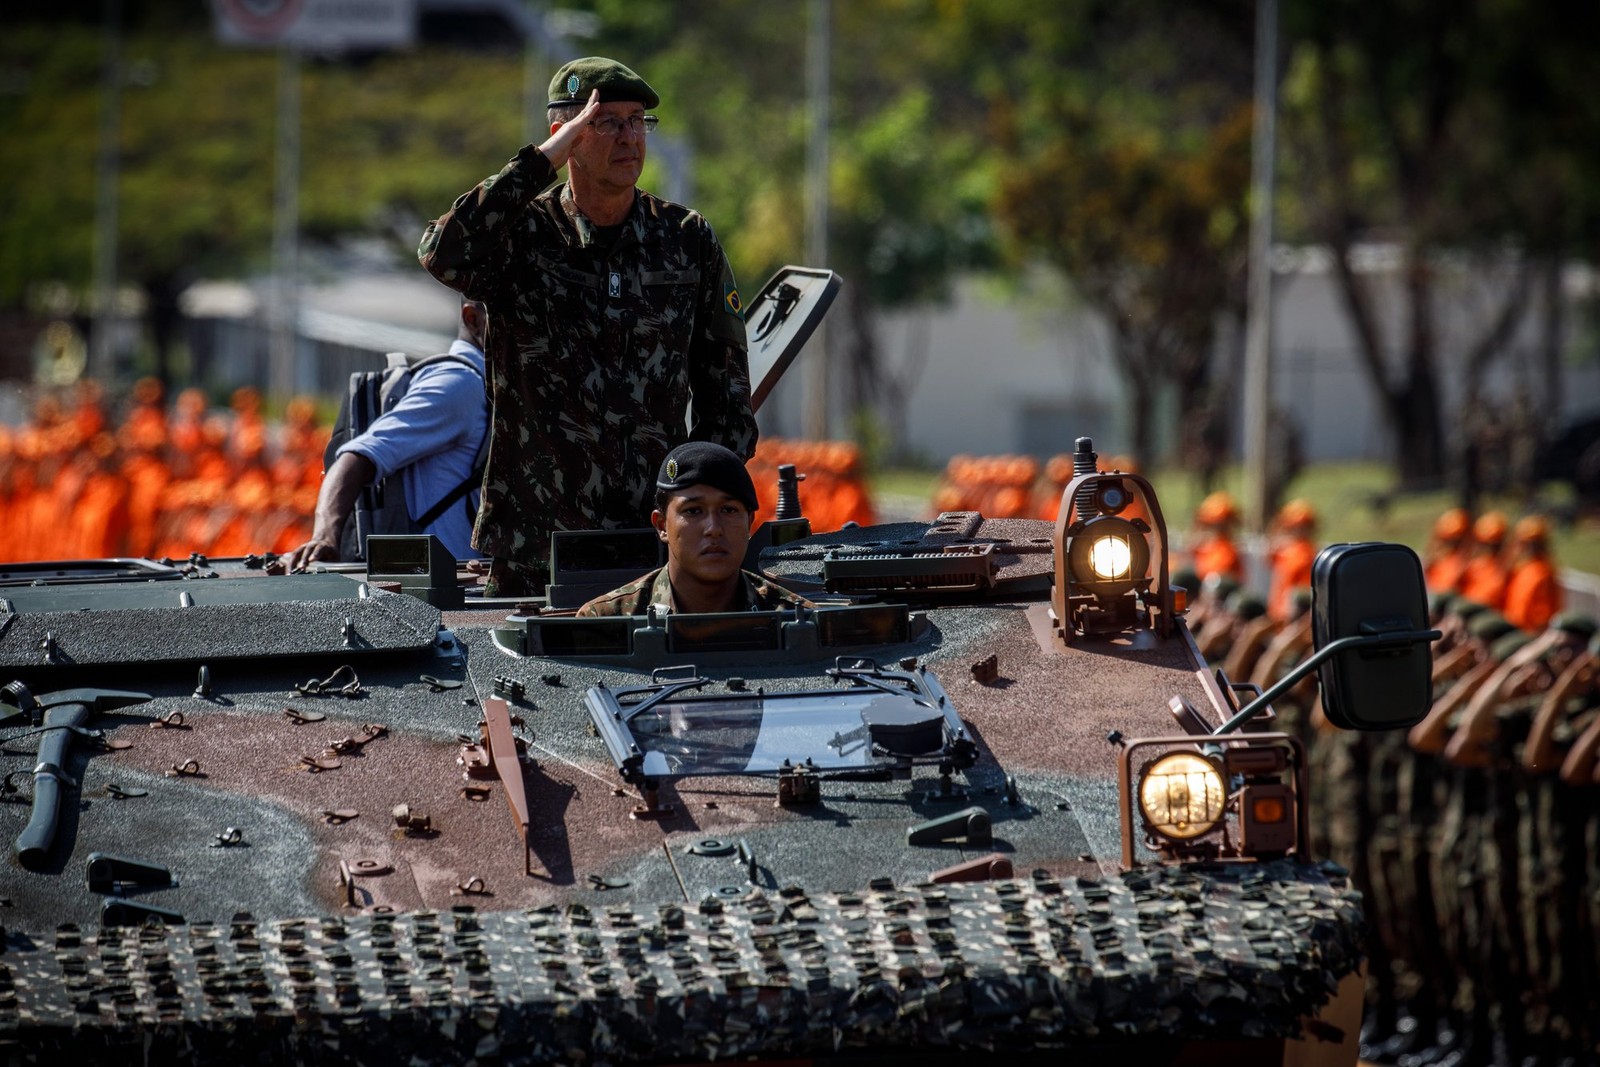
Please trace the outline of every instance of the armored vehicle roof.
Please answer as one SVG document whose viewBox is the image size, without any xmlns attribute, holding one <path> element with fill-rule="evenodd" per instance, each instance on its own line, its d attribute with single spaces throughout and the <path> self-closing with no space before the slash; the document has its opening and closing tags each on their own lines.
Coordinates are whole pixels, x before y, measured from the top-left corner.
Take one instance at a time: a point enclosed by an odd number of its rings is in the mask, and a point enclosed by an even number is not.
<svg viewBox="0 0 1600 1067">
<path fill-rule="evenodd" d="M 673 618 L 587 628 L 523 604 L 474 602 L 445 612 L 353 573 L 274 577 L 220 562 L 177 581 L 119 580 L 1 590 L 0 662 L 35 695 L 102 686 L 151 698 L 90 716 L 60 770 L 74 784 L 43 862 L 0 870 L 5 942 L 0 962 L 0 1039 L 111 1060 L 142 1047 L 170 1057 L 398 1053 L 431 1060 L 604 1058 L 615 1061 L 827 1054 L 854 1048 L 1035 1049 L 1082 1042 L 1294 1036 L 1360 962 L 1360 914 L 1341 870 L 1292 861 L 1123 867 L 1116 760 L 1122 738 L 1172 734 L 1171 697 L 1207 707 L 1207 674 L 1182 626 L 1060 643 L 1050 621 L 1051 524 L 970 516 L 835 532 L 767 551 L 767 572 L 819 597 L 819 609 L 735 630 Z M 987 557 L 979 587 L 930 590 L 919 556 L 979 545 Z M 901 597 L 828 593 L 861 577 L 849 564 L 889 552 L 910 575 Z M 489 750 L 493 731 L 516 739 L 528 827 Z M 11 721 L 9 785 L 26 801 L 34 727 Z M 21 802 L 0 807 L 15 834 L 29 813 Z M 875 616 L 851 607 L 861 601 L 906 604 Z M 789 788 L 814 791 L 813 803 L 777 803 Z"/>
</svg>

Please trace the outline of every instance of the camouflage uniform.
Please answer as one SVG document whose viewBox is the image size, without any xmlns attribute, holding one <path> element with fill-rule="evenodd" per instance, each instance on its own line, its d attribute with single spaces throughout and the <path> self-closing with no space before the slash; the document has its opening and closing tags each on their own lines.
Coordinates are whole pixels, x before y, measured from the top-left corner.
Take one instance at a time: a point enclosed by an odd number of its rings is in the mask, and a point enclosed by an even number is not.
<svg viewBox="0 0 1600 1067">
<path fill-rule="evenodd" d="M 586 603 L 576 612 L 579 617 L 613 617 L 645 615 L 652 604 L 664 611 L 673 611 L 672 591 L 667 567 L 662 567 L 645 574 L 636 580 Z M 746 610 L 770 611 L 782 608 L 813 607 L 812 603 L 771 581 L 749 571 L 741 571 L 742 580 L 741 597 Z"/>
<path fill-rule="evenodd" d="M 557 175 L 544 155 L 530 145 L 428 226 L 418 257 L 433 277 L 489 307 L 488 357 L 493 408 L 486 476 L 473 544 L 487 555 L 542 569 L 553 530 L 630 527 L 651 510 L 656 468 L 670 449 L 686 438 L 686 412 L 692 394 L 694 423 L 688 438 L 717 441 L 747 459 L 753 453 L 758 434 L 751 407 L 745 331 L 731 269 L 708 223 L 696 212 L 641 191 L 609 249 L 575 205 L 568 183 L 550 189 Z"/>
</svg>

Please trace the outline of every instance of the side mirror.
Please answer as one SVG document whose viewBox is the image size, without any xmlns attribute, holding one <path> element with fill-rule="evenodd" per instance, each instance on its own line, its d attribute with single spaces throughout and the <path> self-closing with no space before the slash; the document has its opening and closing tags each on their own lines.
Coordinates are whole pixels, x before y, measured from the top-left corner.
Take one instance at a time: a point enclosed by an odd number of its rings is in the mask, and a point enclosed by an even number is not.
<svg viewBox="0 0 1600 1067">
<path fill-rule="evenodd" d="M 1380 730 L 1410 727 L 1425 716 L 1431 703 L 1431 635 L 1423 570 L 1417 555 L 1407 546 L 1388 543 L 1332 544 L 1320 552 L 1312 567 L 1312 634 L 1317 649 L 1332 652 L 1318 667 L 1324 712 L 1332 724 L 1345 729 Z M 1354 647 L 1328 648 L 1343 641 Z"/>
</svg>

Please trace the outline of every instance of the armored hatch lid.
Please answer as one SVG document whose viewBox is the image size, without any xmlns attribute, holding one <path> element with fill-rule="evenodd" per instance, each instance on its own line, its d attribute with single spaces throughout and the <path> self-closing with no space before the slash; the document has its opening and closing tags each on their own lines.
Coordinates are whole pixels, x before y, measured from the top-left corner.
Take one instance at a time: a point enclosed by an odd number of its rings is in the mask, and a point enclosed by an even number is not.
<svg viewBox="0 0 1600 1067">
<path fill-rule="evenodd" d="M 765 284 L 755 299 L 748 304 L 745 317 L 748 346 L 752 410 L 758 410 L 822 319 L 842 284 L 840 277 L 831 270 L 790 265 L 782 268 Z"/>
<path fill-rule="evenodd" d="M 143 558 L 118 557 L 85 560 L 35 561 L 0 564 L 0 587 L 95 583 L 138 580 L 151 581 L 170 581 L 183 579 L 186 573 L 177 567 Z"/>
<path fill-rule="evenodd" d="M 11 587 L 0 593 L 0 667 L 37 673 L 97 665 L 186 662 L 281 656 L 336 654 L 345 656 L 428 648 L 441 624 L 439 610 L 414 597 L 386 592 L 337 574 L 299 574 L 273 577 L 205 578 L 176 581 L 93 582 Z"/>
</svg>

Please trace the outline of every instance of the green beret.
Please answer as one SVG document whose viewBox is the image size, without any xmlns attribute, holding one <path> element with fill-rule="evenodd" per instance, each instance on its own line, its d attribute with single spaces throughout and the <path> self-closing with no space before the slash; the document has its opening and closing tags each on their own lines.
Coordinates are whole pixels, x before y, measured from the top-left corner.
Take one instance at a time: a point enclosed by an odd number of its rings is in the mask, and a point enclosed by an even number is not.
<svg viewBox="0 0 1600 1067">
<path fill-rule="evenodd" d="M 1465 627 L 1471 636 L 1485 643 L 1491 643 L 1516 629 L 1504 616 L 1492 610 L 1483 609 L 1472 617 Z"/>
<path fill-rule="evenodd" d="M 1454 593 L 1447 590 L 1430 592 L 1428 596 L 1428 608 L 1430 617 L 1436 619 L 1440 618 L 1450 610 L 1456 598 Z"/>
<path fill-rule="evenodd" d="M 1595 634 L 1600 627 L 1594 618 L 1580 612 L 1570 611 L 1556 615 L 1550 622 L 1550 628 L 1561 630 L 1578 637 L 1587 638 Z"/>
<path fill-rule="evenodd" d="M 674 448 L 664 459 L 658 472 L 657 489 L 669 492 L 682 490 L 698 484 L 711 486 L 742 502 L 753 512 L 758 506 L 757 496 L 753 482 L 742 459 L 724 446 L 704 441 L 692 441 Z"/>
<path fill-rule="evenodd" d="M 1450 603 L 1446 610 L 1457 617 L 1466 620 L 1487 610 L 1487 606 L 1481 603 L 1462 596 L 1456 596 Z"/>
<path fill-rule="evenodd" d="M 1173 572 L 1170 576 L 1170 584 L 1183 587 L 1192 594 L 1198 594 L 1200 587 L 1200 581 L 1197 573 L 1191 568 L 1184 567 Z"/>
<path fill-rule="evenodd" d="M 548 93 L 548 108 L 569 104 L 585 105 L 593 89 L 599 89 L 601 102 L 636 101 L 648 109 L 659 106 L 659 96 L 642 78 L 625 65 L 606 57 L 586 57 L 571 61 L 561 67 L 550 82 Z"/>
<path fill-rule="evenodd" d="M 1503 635 L 1493 641 L 1489 648 L 1489 655 L 1494 662 L 1503 663 L 1512 655 L 1525 646 L 1532 640 L 1531 636 L 1520 631 L 1515 631 Z"/>
</svg>

